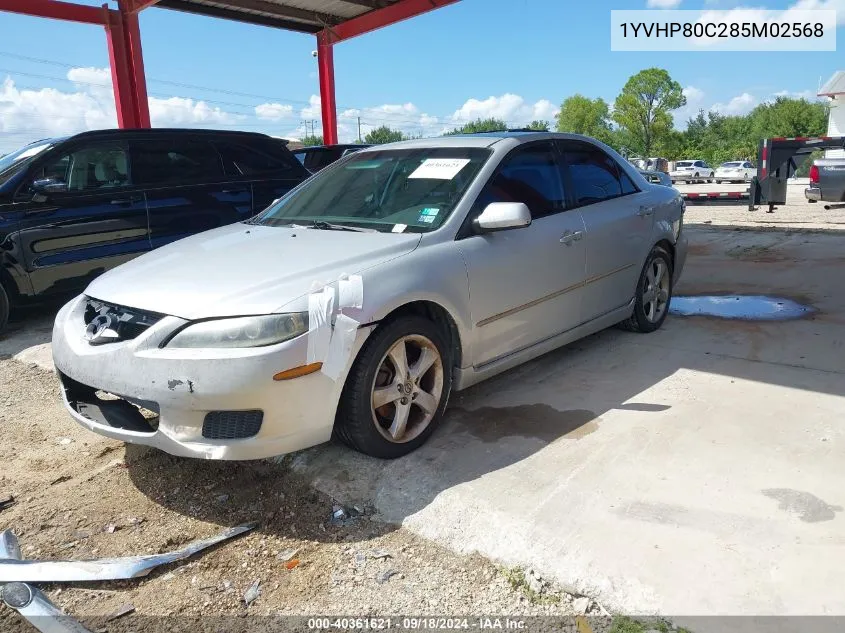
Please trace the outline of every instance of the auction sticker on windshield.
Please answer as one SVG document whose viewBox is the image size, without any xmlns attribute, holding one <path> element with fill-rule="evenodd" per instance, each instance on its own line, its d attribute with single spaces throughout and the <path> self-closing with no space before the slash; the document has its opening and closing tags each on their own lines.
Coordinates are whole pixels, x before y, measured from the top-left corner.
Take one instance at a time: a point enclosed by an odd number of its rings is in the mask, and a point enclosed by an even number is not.
<svg viewBox="0 0 845 633">
<path fill-rule="evenodd" d="M 425 159 L 415 171 L 408 176 L 409 179 L 432 179 L 451 180 L 457 175 L 459 171 L 469 163 L 470 159 L 461 158 L 449 159 Z"/>
<path fill-rule="evenodd" d="M 439 208 L 424 208 L 420 213 L 418 221 L 424 223 L 434 223 L 436 218 L 439 213 Z"/>
</svg>

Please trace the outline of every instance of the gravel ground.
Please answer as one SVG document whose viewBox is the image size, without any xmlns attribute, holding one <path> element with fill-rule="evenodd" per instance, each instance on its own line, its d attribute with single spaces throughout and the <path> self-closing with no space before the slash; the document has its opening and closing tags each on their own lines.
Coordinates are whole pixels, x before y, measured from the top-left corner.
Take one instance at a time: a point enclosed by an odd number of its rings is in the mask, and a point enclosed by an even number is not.
<svg viewBox="0 0 845 633">
<path fill-rule="evenodd" d="M 231 463 L 188 460 L 102 438 L 77 426 L 61 408 L 56 380 L 50 372 L 8 358 L 0 361 L 0 424 L 5 440 L 0 446 L 0 497 L 13 494 L 17 503 L 0 513 L 0 529 L 12 529 L 19 537 L 25 558 L 78 559 L 163 552 L 244 522 L 258 521 L 257 530 L 184 563 L 167 566 L 138 581 L 42 587 L 55 603 L 96 630 L 106 617 L 131 604 L 136 611 L 107 624 L 107 631 L 154 630 L 150 616 L 181 615 L 176 623 L 190 623 L 190 630 L 218 630 L 214 616 L 291 615 L 459 614 L 558 615 L 604 612 L 595 602 L 560 590 L 522 570 L 504 570 L 478 556 L 460 556 L 395 527 L 369 519 L 368 510 L 338 526 L 331 523 L 333 501 L 306 486 L 282 463 L 266 461 Z M 9 609 L 1 607 L 0 630 L 13 632 L 33 630 Z M 244 594 L 258 580 L 259 596 L 247 607 Z M 161 620 L 162 630 L 179 630 L 174 623 Z"/>
<path fill-rule="evenodd" d="M 685 223 L 690 225 L 701 224 L 747 228 L 783 228 L 813 230 L 845 230 L 845 208 L 825 210 L 823 203 L 810 204 L 804 197 L 805 183 L 790 184 L 787 191 L 787 204 L 776 208 L 773 213 L 766 213 L 767 207 L 760 207 L 754 211 L 748 211 L 747 204 L 733 205 L 688 204 L 685 216 Z M 681 192 L 741 191 L 748 189 L 746 185 L 724 183 L 720 185 L 713 184 L 705 185 L 691 185 L 679 184 L 675 187 Z"/>
</svg>

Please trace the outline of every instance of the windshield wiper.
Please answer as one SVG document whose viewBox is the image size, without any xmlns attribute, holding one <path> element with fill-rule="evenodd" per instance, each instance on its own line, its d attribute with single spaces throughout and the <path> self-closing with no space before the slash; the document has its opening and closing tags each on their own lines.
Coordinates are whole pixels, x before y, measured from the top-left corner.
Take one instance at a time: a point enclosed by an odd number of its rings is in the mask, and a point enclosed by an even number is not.
<svg viewBox="0 0 845 633">
<path fill-rule="evenodd" d="M 367 233 L 378 232 L 376 229 L 329 223 L 324 221 L 314 220 L 311 226 L 313 228 L 321 230 L 337 230 L 342 231 L 363 232 Z"/>
</svg>

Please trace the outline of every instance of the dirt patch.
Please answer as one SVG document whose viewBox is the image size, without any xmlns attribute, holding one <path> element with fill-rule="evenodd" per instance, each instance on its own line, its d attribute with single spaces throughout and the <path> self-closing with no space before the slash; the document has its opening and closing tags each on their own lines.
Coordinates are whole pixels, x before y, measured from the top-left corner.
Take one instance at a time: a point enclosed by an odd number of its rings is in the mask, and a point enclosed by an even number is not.
<svg viewBox="0 0 845 633">
<path fill-rule="evenodd" d="M 461 556 L 398 528 L 374 520 L 369 508 L 349 509 L 349 519 L 332 522 L 333 500 L 307 486 L 282 463 L 265 461 L 231 463 L 175 458 L 155 450 L 123 444 L 91 434 L 75 424 L 61 407 L 54 375 L 12 360 L 0 361 L 0 422 L 5 440 L 0 446 L 0 495 L 13 494 L 17 503 L 0 512 L 0 529 L 14 529 L 26 558 L 75 559 L 163 552 L 240 523 L 258 521 L 258 530 L 181 564 L 167 566 L 138 581 L 43 586 L 50 599 L 80 620 L 100 626 L 103 618 L 132 604 L 135 611 L 108 624 L 108 631 L 175 630 L 167 622 L 149 617 L 179 614 L 190 630 L 220 630 L 221 621 L 212 617 L 231 618 L 239 631 L 245 615 L 370 614 L 571 614 L 586 603 L 545 583 L 543 593 L 554 598 L 540 600 L 512 586 L 512 570 L 502 570 L 481 556 Z M 21 633 L 32 630 L 10 609 L 0 608 L 0 630 Z M 243 596 L 257 582 L 258 597 L 247 607 Z M 588 600 L 588 611 L 599 608 Z"/>
</svg>

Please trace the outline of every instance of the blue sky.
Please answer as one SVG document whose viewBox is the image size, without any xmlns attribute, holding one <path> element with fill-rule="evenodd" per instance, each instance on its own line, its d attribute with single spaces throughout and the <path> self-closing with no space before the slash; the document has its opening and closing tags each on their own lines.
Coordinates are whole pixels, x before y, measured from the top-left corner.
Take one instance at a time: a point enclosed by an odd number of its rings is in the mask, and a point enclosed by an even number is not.
<svg viewBox="0 0 845 633">
<path fill-rule="evenodd" d="M 690 105 L 675 118 L 681 122 L 700 108 L 741 113 L 778 93 L 814 95 L 819 83 L 845 67 L 845 56 L 840 52 L 771 53 L 685 52 L 610 52 L 610 9 L 646 9 L 646 3 L 688 9 L 728 9 L 740 6 L 783 9 L 798 3 L 806 7 L 840 7 L 840 24 L 845 23 L 845 0 L 631 0 L 576 2 L 568 0 L 464 0 L 453 5 L 338 45 L 335 50 L 337 94 L 343 136 L 355 135 L 356 116 L 361 116 L 365 129 L 384 123 L 429 135 L 469 117 L 497 115 L 516 125 L 536 117 L 550 118 L 563 99 L 575 92 L 612 101 L 630 75 L 649 66 L 663 67 L 687 90 Z M 260 130 L 279 135 L 302 135 L 302 119 L 320 119 L 314 37 L 160 9 L 147 9 L 140 15 L 144 52 L 154 123 L 176 125 L 214 125 Z M 105 38 L 101 28 L 0 13 L 0 152 L 36 136 L 114 124 Z M 845 47 L 845 27 L 838 27 L 839 48 Z"/>
</svg>

